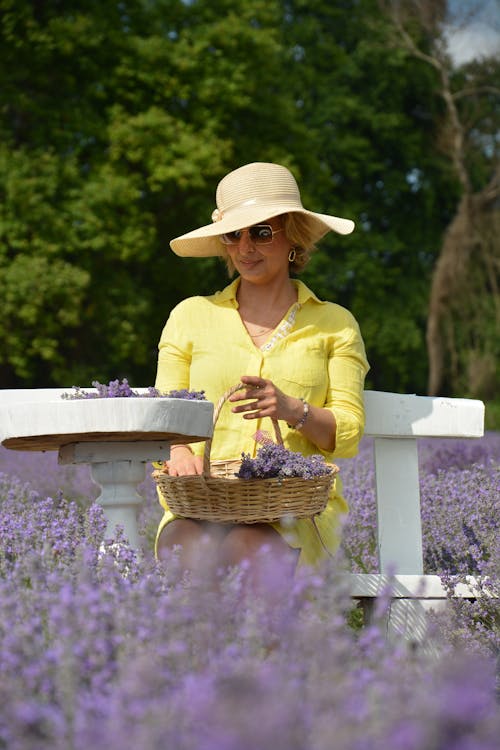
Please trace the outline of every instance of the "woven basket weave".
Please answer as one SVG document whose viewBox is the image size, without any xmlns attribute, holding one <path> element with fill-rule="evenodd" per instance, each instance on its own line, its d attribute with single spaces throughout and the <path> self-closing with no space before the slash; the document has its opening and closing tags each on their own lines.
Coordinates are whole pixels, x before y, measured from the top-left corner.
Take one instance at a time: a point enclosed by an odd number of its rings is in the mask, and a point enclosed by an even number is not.
<svg viewBox="0 0 500 750">
<path fill-rule="evenodd" d="M 248 524 L 261 522 L 270 523 L 285 518 L 295 519 L 311 517 L 324 510 L 335 475 L 339 468 L 330 464 L 331 473 L 311 479 L 296 478 L 240 479 L 234 476 L 240 465 L 240 460 L 210 462 L 210 455 L 212 439 L 208 439 L 205 446 L 203 474 L 193 476 L 170 476 L 162 470 L 154 471 L 153 476 L 172 513 L 177 516 L 220 523 Z M 218 402 L 214 411 L 214 428 L 223 405 L 232 393 L 245 387 L 239 383 L 226 392 Z M 283 444 L 278 422 L 273 419 L 273 426 L 277 442 Z"/>
</svg>

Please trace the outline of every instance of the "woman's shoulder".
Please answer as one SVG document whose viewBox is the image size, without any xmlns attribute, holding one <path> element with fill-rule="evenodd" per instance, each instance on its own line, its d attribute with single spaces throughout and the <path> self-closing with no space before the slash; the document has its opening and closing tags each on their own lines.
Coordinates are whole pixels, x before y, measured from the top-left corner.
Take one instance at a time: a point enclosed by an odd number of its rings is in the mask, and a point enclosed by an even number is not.
<svg viewBox="0 0 500 750">
<path fill-rule="evenodd" d="M 170 316 L 173 317 L 208 314 L 209 310 L 222 305 L 229 300 L 236 298 L 231 292 L 232 284 L 221 291 L 208 295 L 197 295 L 185 298 L 174 306 L 171 311 Z"/>
<path fill-rule="evenodd" d="M 172 309 L 174 311 L 178 311 L 195 309 L 204 306 L 209 298 L 206 296 L 198 295 L 185 298 L 176 304 Z"/>
<path fill-rule="evenodd" d="M 170 321 L 171 320 L 188 317 L 198 314 L 203 305 L 203 296 L 194 296 L 183 299 L 172 307 L 169 314 Z"/>
<path fill-rule="evenodd" d="M 335 320 L 342 324 L 350 324 L 356 322 L 354 315 L 349 309 L 335 302 L 329 301 L 325 301 L 319 314 L 330 320 Z"/>
<path fill-rule="evenodd" d="M 177 304 L 173 309 L 179 309 L 183 310 L 198 309 L 216 304 L 223 304 L 223 303 L 236 298 L 236 284 L 234 282 L 220 290 L 208 295 L 197 295 L 186 298 Z"/>
<path fill-rule="evenodd" d="M 306 314 L 311 316 L 317 321 L 322 321 L 341 326 L 356 325 L 356 320 L 353 314 L 347 308 L 336 302 L 319 298 L 313 291 L 306 286 L 303 282 L 299 282 L 299 301 Z"/>
</svg>

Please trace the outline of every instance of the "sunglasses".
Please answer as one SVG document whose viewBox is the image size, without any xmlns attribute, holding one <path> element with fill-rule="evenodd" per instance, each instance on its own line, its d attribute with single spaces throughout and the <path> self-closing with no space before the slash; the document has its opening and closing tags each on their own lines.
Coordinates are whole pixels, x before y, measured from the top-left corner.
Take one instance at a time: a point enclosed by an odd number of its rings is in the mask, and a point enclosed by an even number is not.
<svg viewBox="0 0 500 750">
<path fill-rule="evenodd" d="M 274 231 L 271 226 L 267 224 L 259 224 L 248 227 L 247 231 L 250 239 L 255 245 L 264 245 L 272 243 L 275 234 L 285 230 L 281 228 Z M 242 229 L 233 231 L 220 235 L 220 240 L 227 245 L 238 244 L 242 237 L 245 230 Z"/>
</svg>

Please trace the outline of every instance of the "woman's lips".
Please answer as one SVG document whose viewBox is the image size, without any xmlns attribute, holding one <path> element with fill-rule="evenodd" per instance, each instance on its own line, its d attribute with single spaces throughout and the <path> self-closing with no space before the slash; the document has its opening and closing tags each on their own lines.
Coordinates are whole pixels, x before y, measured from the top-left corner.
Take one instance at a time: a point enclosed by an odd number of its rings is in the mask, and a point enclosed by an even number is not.
<svg viewBox="0 0 500 750">
<path fill-rule="evenodd" d="M 250 267 L 254 266 L 260 262 L 260 259 L 252 259 L 254 260 L 246 259 L 239 259 L 239 263 L 244 266 L 246 267 Z"/>
</svg>

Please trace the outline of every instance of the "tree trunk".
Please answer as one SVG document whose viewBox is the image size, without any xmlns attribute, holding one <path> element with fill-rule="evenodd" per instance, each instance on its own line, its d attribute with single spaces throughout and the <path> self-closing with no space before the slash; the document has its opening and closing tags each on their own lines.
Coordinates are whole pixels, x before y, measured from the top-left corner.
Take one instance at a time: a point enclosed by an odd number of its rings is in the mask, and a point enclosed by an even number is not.
<svg viewBox="0 0 500 750">
<path fill-rule="evenodd" d="M 498 303 L 498 295 L 500 268 L 500 245 L 497 238 L 490 239 L 484 227 L 492 227 L 495 196 L 495 179 L 488 186 L 476 194 L 465 193 L 459 202 L 455 216 L 445 231 L 441 250 L 432 278 L 426 334 L 429 365 L 428 395 L 438 395 L 442 388 L 448 362 L 453 358 L 456 345 L 454 331 L 477 328 L 475 354 L 479 359 L 491 353 L 491 341 L 479 334 L 486 329 L 486 322 L 481 316 L 485 298 L 491 299 L 493 317 Z M 460 351 L 456 365 L 464 374 L 451 372 L 451 380 L 463 382 L 467 375 L 467 351 Z M 471 383 L 467 381 L 467 388 L 471 392 Z"/>
<path fill-rule="evenodd" d="M 431 286 L 426 335 L 429 362 L 428 395 L 435 395 L 439 393 L 443 380 L 446 346 L 443 329 L 444 319 L 451 305 L 455 294 L 459 289 L 468 264 L 467 260 L 470 255 L 473 243 L 472 234 L 471 198 L 470 194 L 464 194 L 459 202 L 455 216 L 445 231 L 441 251 L 434 270 Z"/>
</svg>

